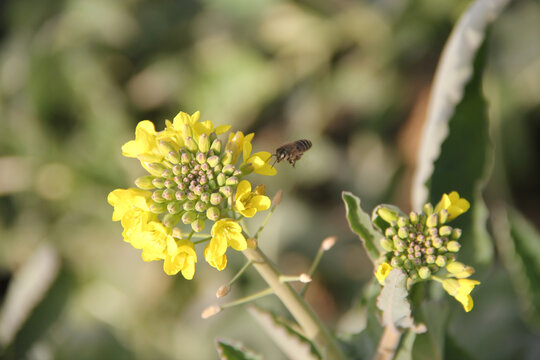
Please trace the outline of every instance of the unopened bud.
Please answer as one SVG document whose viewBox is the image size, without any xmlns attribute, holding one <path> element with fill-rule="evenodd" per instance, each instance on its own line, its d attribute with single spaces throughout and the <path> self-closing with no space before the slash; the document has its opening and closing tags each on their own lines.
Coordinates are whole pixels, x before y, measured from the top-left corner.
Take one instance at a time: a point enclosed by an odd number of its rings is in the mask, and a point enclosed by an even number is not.
<svg viewBox="0 0 540 360">
<path fill-rule="evenodd" d="M 205 225 L 205 224 L 204 220 L 200 219 L 194 220 L 191 224 L 192 229 L 196 232 L 200 232 L 204 229 Z"/>
<path fill-rule="evenodd" d="M 168 214 L 166 215 L 165 215 L 162 222 L 165 227 L 172 228 L 179 222 L 180 218 L 180 216 L 178 215 Z"/>
<path fill-rule="evenodd" d="M 419 217 L 417 213 L 415 212 L 410 212 L 409 217 L 410 222 L 414 225 L 418 224 L 419 220 Z"/>
<path fill-rule="evenodd" d="M 192 152 L 194 152 L 198 150 L 198 146 L 194 139 L 192 137 L 188 136 L 185 140 L 185 146 Z"/>
<path fill-rule="evenodd" d="M 232 190 L 230 186 L 221 186 L 219 190 L 221 194 L 227 198 L 229 198 L 232 194 Z"/>
<path fill-rule="evenodd" d="M 441 255 L 439 255 L 436 257 L 435 264 L 440 267 L 442 267 L 441 268 L 446 266 L 447 261 L 445 257 Z"/>
<path fill-rule="evenodd" d="M 170 201 L 175 199 L 175 191 L 171 189 L 165 189 L 162 194 L 162 197 L 167 200 Z"/>
<path fill-rule="evenodd" d="M 166 179 L 164 183 L 165 187 L 170 189 L 174 187 L 177 187 L 177 182 L 172 179 Z"/>
<path fill-rule="evenodd" d="M 393 251 L 394 249 L 393 242 L 385 238 L 381 238 L 380 240 L 380 244 L 383 249 L 387 251 Z"/>
<path fill-rule="evenodd" d="M 448 221 L 449 215 L 447 209 L 441 209 L 443 210 L 439 211 L 439 220 L 440 224 L 444 224 Z"/>
<path fill-rule="evenodd" d="M 215 155 L 208 157 L 207 162 L 208 165 L 213 168 L 219 163 L 219 157 Z"/>
<path fill-rule="evenodd" d="M 167 211 L 171 214 L 179 214 L 182 210 L 183 208 L 181 203 L 177 201 L 175 201 L 167 204 Z"/>
<path fill-rule="evenodd" d="M 400 268 L 403 263 L 402 259 L 398 257 L 393 257 L 390 262 L 390 265 L 394 268 Z"/>
<path fill-rule="evenodd" d="M 185 192 L 181 190 L 175 193 L 175 197 L 177 201 L 178 200 L 181 201 L 186 199 L 186 197 L 187 197 Z"/>
<path fill-rule="evenodd" d="M 398 230 L 397 234 L 399 238 L 403 239 L 407 239 L 409 234 L 407 228 L 405 227 L 400 227 Z"/>
<path fill-rule="evenodd" d="M 163 190 L 157 190 L 153 192 L 151 196 L 152 200 L 157 203 L 162 203 L 166 201 L 163 197 Z"/>
<path fill-rule="evenodd" d="M 220 217 L 220 210 L 216 207 L 211 207 L 206 210 L 206 215 L 208 218 L 209 219 L 213 221 L 217 221 Z"/>
<path fill-rule="evenodd" d="M 181 155 L 181 163 L 185 165 L 186 164 L 190 163 L 190 162 L 192 159 L 192 157 L 190 153 L 184 152 Z"/>
<path fill-rule="evenodd" d="M 279 205 L 282 200 L 283 196 L 283 192 L 281 189 L 277 191 L 272 200 L 272 204 L 275 206 Z"/>
<path fill-rule="evenodd" d="M 228 164 L 230 165 L 225 165 L 222 170 L 223 173 L 229 176 L 233 174 L 235 170 L 235 169 L 234 165 Z"/>
<path fill-rule="evenodd" d="M 392 236 L 397 235 L 396 230 L 392 227 L 387 227 L 385 231 L 385 236 L 388 237 L 394 237 Z"/>
<path fill-rule="evenodd" d="M 434 228 L 437 227 L 438 223 L 438 218 L 437 214 L 432 214 L 427 218 L 426 222 L 426 226 L 430 228 Z"/>
<path fill-rule="evenodd" d="M 154 176 L 150 175 L 145 175 L 147 176 L 142 176 L 136 179 L 135 181 L 135 185 L 139 188 L 143 190 L 151 190 L 155 188 L 157 186 L 155 186 L 152 181 L 156 178 Z"/>
<path fill-rule="evenodd" d="M 301 273 L 299 277 L 299 281 L 303 283 L 310 283 L 312 280 L 311 276 L 305 273 Z"/>
<path fill-rule="evenodd" d="M 196 155 L 196 161 L 200 164 L 202 164 L 206 162 L 206 155 L 204 153 L 200 152 L 199 151 Z"/>
<path fill-rule="evenodd" d="M 222 144 L 221 140 L 217 139 L 213 141 L 210 148 L 214 153 L 219 155 L 221 151 L 222 145 Z"/>
<path fill-rule="evenodd" d="M 239 182 L 237 177 L 233 176 L 230 177 L 226 179 L 225 185 L 232 186 L 236 186 Z"/>
<path fill-rule="evenodd" d="M 231 288 L 230 287 L 229 285 L 223 285 L 219 287 L 219 288 L 216 292 L 216 296 L 217 298 L 221 298 L 225 296 L 229 293 Z"/>
<path fill-rule="evenodd" d="M 167 211 L 167 207 L 165 203 L 154 203 L 149 206 L 150 211 L 155 214 L 159 214 L 163 213 Z"/>
<path fill-rule="evenodd" d="M 182 215 L 182 222 L 185 224 L 190 224 L 197 219 L 197 214 L 193 211 L 188 211 Z"/>
<path fill-rule="evenodd" d="M 221 162 L 223 165 L 227 165 L 232 163 L 233 158 L 233 154 L 232 151 L 228 150 L 226 150 L 223 155 Z"/>
<path fill-rule="evenodd" d="M 215 315 L 221 311 L 223 309 L 217 305 L 213 305 L 208 307 L 202 312 L 201 317 L 203 318 L 201 319 L 206 319 Z"/>
<path fill-rule="evenodd" d="M 169 178 L 173 177 L 173 174 L 172 169 L 166 169 L 161 172 L 161 177 L 164 178 Z"/>
<path fill-rule="evenodd" d="M 165 179 L 164 179 L 160 177 L 157 177 L 152 180 L 152 184 L 157 188 L 159 189 L 163 189 L 165 186 Z"/>
<path fill-rule="evenodd" d="M 219 173 L 216 179 L 218 185 L 220 186 L 224 186 L 227 178 L 225 174 L 223 173 Z"/>
<path fill-rule="evenodd" d="M 430 264 L 434 264 L 436 260 L 436 256 L 434 255 L 427 255 L 425 259 L 426 259 L 426 263 Z"/>
<path fill-rule="evenodd" d="M 183 209 L 187 211 L 193 210 L 195 207 L 195 202 L 193 201 L 187 201 L 183 203 Z"/>
<path fill-rule="evenodd" d="M 218 205 L 222 202 L 223 198 L 221 194 L 219 193 L 212 193 L 210 196 L 210 203 L 213 205 Z"/>
<path fill-rule="evenodd" d="M 198 202 L 195 205 L 195 210 L 198 212 L 205 212 L 207 208 L 207 206 L 204 202 L 200 201 L 196 201 Z"/>
<path fill-rule="evenodd" d="M 425 215 L 430 216 L 432 213 L 433 215 L 433 205 L 430 203 L 426 203 L 423 208 L 423 211 Z"/>
<path fill-rule="evenodd" d="M 459 251 L 461 247 L 461 245 L 459 242 L 452 240 L 448 242 L 446 246 L 449 252 L 454 252 L 454 253 Z"/>
<path fill-rule="evenodd" d="M 179 151 L 171 151 L 166 154 L 165 159 L 172 163 L 172 164 L 176 164 L 180 163 L 181 159 L 180 154 L 177 152 Z"/>
<path fill-rule="evenodd" d="M 439 228 L 439 232 L 440 236 L 444 237 L 448 237 L 452 232 L 452 227 L 445 225 L 446 226 L 442 226 Z"/>
<path fill-rule="evenodd" d="M 179 164 L 175 164 L 177 165 L 174 165 L 172 169 L 173 173 L 173 174 L 177 176 L 181 174 L 181 165 Z"/>
<path fill-rule="evenodd" d="M 398 219 L 397 213 L 383 206 L 382 206 L 377 210 L 377 214 L 384 220 L 388 223 L 392 223 L 390 222 L 395 221 Z"/>
<path fill-rule="evenodd" d="M 451 236 L 450 238 L 453 240 L 459 240 L 462 234 L 462 230 L 458 228 L 454 228 L 452 231 Z"/>
<path fill-rule="evenodd" d="M 428 267 L 424 266 L 418 270 L 418 274 L 421 279 L 427 279 L 431 276 L 431 272 Z"/>
<path fill-rule="evenodd" d="M 161 174 L 164 170 L 168 169 L 162 164 L 158 163 L 146 163 L 147 168 L 150 173 L 155 176 L 161 176 Z"/>
<path fill-rule="evenodd" d="M 210 142 L 209 138 L 207 134 L 204 133 L 200 135 L 198 141 L 198 146 L 200 151 L 205 153 L 209 150 L 210 146 Z"/>
<path fill-rule="evenodd" d="M 408 224 L 408 220 L 404 217 L 399 217 L 397 221 L 397 225 L 400 227 L 406 227 Z"/>
<path fill-rule="evenodd" d="M 321 249 L 322 247 L 323 251 L 327 251 L 331 249 L 335 244 L 337 241 L 337 237 L 335 236 L 332 236 L 325 238 L 321 244 Z"/>
</svg>

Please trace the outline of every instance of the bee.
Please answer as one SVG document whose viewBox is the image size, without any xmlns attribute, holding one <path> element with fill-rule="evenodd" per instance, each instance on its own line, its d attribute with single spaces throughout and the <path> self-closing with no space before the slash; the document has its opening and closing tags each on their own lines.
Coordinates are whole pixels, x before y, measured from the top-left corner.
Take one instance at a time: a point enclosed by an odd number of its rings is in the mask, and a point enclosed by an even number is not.
<svg viewBox="0 0 540 360">
<path fill-rule="evenodd" d="M 280 147 L 275 150 L 275 154 L 272 155 L 276 157 L 276 162 L 280 162 L 285 159 L 294 167 L 296 162 L 300 159 L 305 151 L 309 150 L 312 146 L 312 141 L 305 139 L 301 139 L 284 145 Z"/>
</svg>

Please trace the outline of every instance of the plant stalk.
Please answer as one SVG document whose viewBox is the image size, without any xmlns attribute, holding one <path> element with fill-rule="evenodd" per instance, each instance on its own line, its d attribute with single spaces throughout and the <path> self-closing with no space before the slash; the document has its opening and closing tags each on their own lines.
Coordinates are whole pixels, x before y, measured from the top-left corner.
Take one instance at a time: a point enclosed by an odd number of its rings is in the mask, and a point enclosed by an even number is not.
<svg viewBox="0 0 540 360">
<path fill-rule="evenodd" d="M 376 353 L 373 360 L 392 360 L 398 347 L 401 335 L 401 334 L 395 327 L 391 325 L 387 325 L 384 330 L 379 342 Z"/>
<path fill-rule="evenodd" d="M 244 255 L 251 261 L 253 266 L 259 273 L 293 316 L 304 331 L 304 335 L 313 342 L 325 359 L 332 360 L 345 360 L 345 357 L 338 345 L 329 332 L 316 315 L 295 290 L 291 287 L 289 283 L 280 281 L 280 274 L 273 264 L 259 248 L 249 248 L 243 251 Z"/>
</svg>

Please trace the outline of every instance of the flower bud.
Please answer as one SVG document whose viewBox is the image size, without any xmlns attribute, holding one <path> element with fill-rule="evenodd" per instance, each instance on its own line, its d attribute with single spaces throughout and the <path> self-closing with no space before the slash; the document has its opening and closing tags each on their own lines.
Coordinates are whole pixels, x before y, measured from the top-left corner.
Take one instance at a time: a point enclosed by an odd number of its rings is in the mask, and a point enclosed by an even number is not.
<svg viewBox="0 0 540 360">
<path fill-rule="evenodd" d="M 166 214 L 168 215 L 165 215 L 162 222 L 165 227 L 172 228 L 178 223 L 180 219 L 180 215 Z"/>
<path fill-rule="evenodd" d="M 224 166 L 223 167 L 222 172 L 226 175 L 230 176 L 231 175 L 233 174 L 235 169 L 234 165 L 229 164 Z"/>
<path fill-rule="evenodd" d="M 170 201 L 175 199 L 175 191 L 171 189 L 165 189 L 164 191 L 163 189 L 162 197 L 166 200 Z"/>
<path fill-rule="evenodd" d="M 198 195 L 195 194 L 195 193 L 191 191 L 187 193 L 187 199 L 190 200 L 194 200 L 198 199 Z"/>
<path fill-rule="evenodd" d="M 181 165 L 177 164 L 173 166 L 172 170 L 174 175 L 180 175 L 181 173 Z"/>
<path fill-rule="evenodd" d="M 210 148 L 214 153 L 219 155 L 221 152 L 222 144 L 221 140 L 217 139 L 213 141 Z"/>
<path fill-rule="evenodd" d="M 406 228 L 404 227 L 400 227 L 398 230 L 397 234 L 399 238 L 403 239 L 407 239 L 409 234 Z"/>
<path fill-rule="evenodd" d="M 450 238 L 453 240 L 459 240 L 462 234 L 462 230 L 458 228 L 454 228 L 452 231 L 451 236 Z"/>
<path fill-rule="evenodd" d="M 162 164 L 158 163 L 146 163 L 147 169 L 152 175 L 157 176 L 161 176 L 161 174 L 164 170 L 168 169 Z"/>
<path fill-rule="evenodd" d="M 219 193 L 212 193 L 210 196 L 210 203 L 213 205 L 218 205 L 222 202 L 223 198 L 221 194 Z"/>
<path fill-rule="evenodd" d="M 380 241 L 381 246 L 384 250 L 389 251 L 395 250 L 394 249 L 392 241 L 389 240 L 385 238 L 381 238 Z"/>
<path fill-rule="evenodd" d="M 216 295 L 217 298 L 221 298 L 227 295 L 230 291 L 230 286 L 228 285 L 223 285 L 217 290 Z"/>
<path fill-rule="evenodd" d="M 192 158 L 191 154 L 186 152 L 182 152 L 181 155 L 181 163 L 185 165 L 191 162 Z"/>
<path fill-rule="evenodd" d="M 454 252 L 454 253 L 459 251 L 461 247 L 461 245 L 459 242 L 452 240 L 453 241 L 449 241 L 446 246 L 449 252 Z"/>
<path fill-rule="evenodd" d="M 327 251 L 331 249 L 335 244 L 337 241 L 337 237 L 335 236 L 330 236 L 326 238 L 325 238 L 321 244 L 321 246 L 322 250 Z"/>
<path fill-rule="evenodd" d="M 163 189 L 165 187 L 164 183 L 165 181 L 166 180 L 160 177 L 157 177 L 152 180 L 152 184 L 157 188 L 159 189 Z"/>
<path fill-rule="evenodd" d="M 408 224 L 408 220 L 404 217 L 402 217 L 400 216 L 397 221 L 397 225 L 400 227 L 406 227 Z"/>
<path fill-rule="evenodd" d="M 196 232 L 200 232 L 204 229 L 205 225 L 205 224 L 204 220 L 200 219 L 194 220 L 191 224 L 192 229 Z"/>
<path fill-rule="evenodd" d="M 185 146 L 192 152 L 194 152 L 198 150 L 198 146 L 194 139 L 192 137 L 188 136 L 185 140 Z"/>
<path fill-rule="evenodd" d="M 198 152 L 195 157 L 196 161 L 200 164 L 202 164 L 206 162 L 206 155 L 204 153 L 200 152 Z"/>
<path fill-rule="evenodd" d="M 219 157 L 215 155 L 208 157 L 207 162 L 208 165 L 213 168 L 219 163 Z"/>
<path fill-rule="evenodd" d="M 441 268 L 446 266 L 447 261 L 445 257 L 441 255 L 439 255 L 436 257 L 435 264 L 440 267 L 442 267 Z"/>
<path fill-rule="evenodd" d="M 395 249 L 399 251 L 399 252 L 403 252 L 407 247 L 407 246 L 406 242 L 400 239 L 394 242 Z"/>
<path fill-rule="evenodd" d="M 411 224 L 415 225 L 418 224 L 419 221 L 419 217 L 417 213 L 415 212 L 410 212 L 409 217 Z"/>
<path fill-rule="evenodd" d="M 190 200 L 191 201 L 185 201 L 183 204 L 183 209 L 187 211 L 190 211 L 194 209 L 195 207 L 195 202 Z"/>
<path fill-rule="evenodd" d="M 152 203 L 149 207 L 150 211 L 155 214 L 159 214 L 163 213 L 167 211 L 167 205 L 164 203 Z"/>
<path fill-rule="evenodd" d="M 196 220 L 197 218 L 197 214 L 193 211 L 189 211 L 183 214 L 181 219 L 184 224 L 190 224 Z"/>
<path fill-rule="evenodd" d="M 237 177 L 232 176 L 232 177 L 227 178 L 225 185 L 232 186 L 236 186 L 239 182 Z"/>
<path fill-rule="evenodd" d="M 166 201 L 162 196 L 163 192 L 162 190 L 157 190 L 153 192 L 151 196 L 152 200 L 157 203 L 162 203 Z"/>
<path fill-rule="evenodd" d="M 173 164 L 179 164 L 181 159 L 180 154 L 179 155 L 178 151 L 170 151 L 165 155 L 165 159 L 172 163 Z"/>
<path fill-rule="evenodd" d="M 181 203 L 177 201 L 175 201 L 167 204 L 167 211 L 171 214 L 177 214 L 181 212 L 183 208 Z"/>
<path fill-rule="evenodd" d="M 220 210 L 216 207 L 211 207 L 206 210 L 206 215 L 210 220 L 215 221 L 219 220 L 220 216 Z"/>
<path fill-rule="evenodd" d="M 219 173 L 216 179 L 218 185 L 221 186 L 225 185 L 226 181 L 226 175 L 223 173 Z"/>
<path fill-rule="evenodd" d="M 201 315 L 202 319 L 206 319 L 210 317 L 215 315 L 221 311 L 221 307 L 220 307 L 217 305 L 214 305 L 210 306 L 203 311 Z"/>
<path fill-rule="evenodd" d="M 426 226 L 430 228 L 434 228 L 437 226 L 438 222 L 438 218 L 437 214 L 432 214 L 427 218 L 426 222 Z"/>
<path fill-rule="evenodd" d="M 176 200 L 180 200 L 181 201 L 186 199 L 186 197 L 187 197 L 185 192 L 180 190 L 175 193 L 175 198 Z"/>
<path fill-rule="evenodd" d="M 377 214 L 384 220 L 388 223 L 392 223 L 390 222 L 395 221 L 398 219 L 397 213 L 383 206 L 382 206 L 377 210 Z"/>
<path fill-rule="evenodd" d="M 221 194 L 227 198 L 229 198 L 232 194 L 232 190 L 230 186 L 221 186 L 219 190 Z"/>
<path fill-rule="evenodd" d="M 430 264 L 434 264 L 436 260 L 436 256 L 431 254 L 425 257 L 426 261 L 426 263 Z"/>
<path fill-rule="evenodd" d="M 452 227 L 445 225 L 446 226 L 442 226 L 439 228 L 439 232 L 440 236 L 444 237 L 448 237 L 452 232 Z"/>
<path fill-rule="evenodd" d="M 440 224 L 444 224 L 448 221 L 449 215 L 448 211 L 445 209 L 441 209 L 443 210 L 439 211 L 439 216 Z"/>
<path fill-rule="evenodd" d="M 221 161 L 222 164 L 225 165 L 231 164 L 231 163 L 233 159 L 233 155 L 232 151 L 228 150 L 227 149 L 224 153 L 222 158 Z"/>
<path fill-rule="evenodd" d="M 200 201 L 197 201 L 195 205 L 195 210 L 198 212 L 205 212 L 207 208 L 207 206 L 204 202 Z"/>
<path fill-rule="evenodd" d="M 283 191 L 281 189 L 277 191 L 277 192 L 274 196 L 272 200 L 272 205 L 275 206 L 279 205 L 282 200 L 283 195 Z"/>
<path fill-rule="evenodd" d="M 388 237 L 392 237 L 397 234 L 395 229 L 392 227 L 387 227 L 385 231 L 385 236 Z"/>
<path fill-rule="evenodd" d="M 428 267 L 424 266 L 418 270 L 418 274 L 420 278 L 425 280 L 426 279 L 430 278 L 431 274 L 431 272 Z"/>
<path fill-rule="evenodd" d="M 208 203 L 210 200 L 210 194 L 206 192 L 200 195 L 200 200 L 204 202 L 204 203 Z"/>
<path fill-rule="evenodd" d="M 204 133 L 200 135 L 198 141 L 198 146 L 200 151 L 205 153 L 208 152 L 208 151 L 210 147 L 210 142 L 209 138 L 207 134 Z"/>
<path fill-rule="evenodd" d="M 151 175 L 145 175 L 147 176 L 142 176 L 136 179 L 135 181 L 135 185 L 139 188 L 143 190 L 151 190 L 157 187 L 153 184 L 153 180 L 157 178 Z"/>
<path fill-rule="evenodd" d="M 426 203 L 423 208 L 423 213 L 429 217 L 432 213 L 433 215 L 433 205 L 430 203 Z"/>
<path fill-rule="evenodd" d="M 166 188 L 170 189 L 177 186 L 178 184 L 172 179 L 166 179 L 164 183 L 164 184 Z"/>
<path fill-rule="evenodd" d="M 403 262 L 403 260 L 399 257 L 393 257 L 390 262 L 390 265 L 394 268 L 400 268 L 402 266 Z"/>
</svg>

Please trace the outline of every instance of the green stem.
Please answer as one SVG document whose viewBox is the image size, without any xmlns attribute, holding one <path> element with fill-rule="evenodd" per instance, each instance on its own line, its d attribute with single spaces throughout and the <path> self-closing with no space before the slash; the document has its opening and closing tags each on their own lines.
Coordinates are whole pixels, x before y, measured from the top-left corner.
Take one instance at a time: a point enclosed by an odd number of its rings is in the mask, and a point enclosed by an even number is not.
<svg viewBox="0 0 540 360">
<path fill-rule="evenodd" d="M 392 325 L 387 325 L 384 330 L 379 342 L 376 353 L 373 360 L 390 360 L 394 359 L 395 353 L 398 347 L 401 335 L 401 333 Z"/>
<path fill-rule="evenodd" d="M 312 310 L 292 287 L 288 283 L 284 283 L 279 280 L 281 275 L 273 264 L 259 248 L 253 249 L 249 248 L 243 251 L 244 255 L 253 262 L 253 266 L 259 273 L 293 316 L 301 327 L 306 337 L 311 340 L 325 359 L 332 360 L 344 360 L 345 356 L 329 332 Z"/>
<path fill-rule="evenodd" d="M 312 276 L 316 269 L 325 251 L 322 246 L 320 246 L 318 251 L 314 260 L 309 270 L 308 275 Z M 308 286 L 309 286 L 309 283 L 305 283 L 300 292 L 300 296 L 304 296 Z"/>
<path fill-rule="evenodd" d="M 277 205 L 273 205 L 270 210 L 267 214 L 262 224 L 259 228 L 255 234 L 254 238 L 257 239 L 258 239 L 259 235 L 262 231 L 272 215 Z"/>
<path fill-rule="evenodd" d="M 222 309 L 228 308 L 236 306 L 249 302 L 251 302 L 265 296 L 270 295 L 274 293 L 274 290 L 271 288 L 267 288 L 263 290 L 253 294 L 236 300 L 226 304 L 220 306 L 221 310 Z"/>
</svg>

